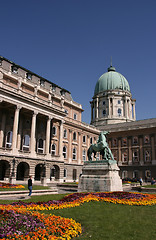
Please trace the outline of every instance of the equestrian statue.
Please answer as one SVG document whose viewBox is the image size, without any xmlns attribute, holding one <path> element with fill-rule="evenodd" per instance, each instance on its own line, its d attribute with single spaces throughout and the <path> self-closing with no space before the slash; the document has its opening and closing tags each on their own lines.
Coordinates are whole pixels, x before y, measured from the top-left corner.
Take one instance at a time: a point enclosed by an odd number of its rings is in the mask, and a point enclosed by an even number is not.
<svg viewBox="0 0 156 240">
<path fill-rule="evenodd" d="M 102 160 L 103 160 L 109 163 L 116 163 L 116 161 L 115 161 L 111 151 L 106 140 L 106 135 L 110 133 L 106 131 L 102 131 L 104 132 L 100 132 L 98 139 L 96 144 L 92 144 L 89 148 L 87 152 L 88 160 L 91 161 L 92 161 L 92 152 L 94 155 L 94 157 L 96 157 L 96 153 L 99 152 L 100 152 L 100 155 L 102 155 Z"/>
</svg>

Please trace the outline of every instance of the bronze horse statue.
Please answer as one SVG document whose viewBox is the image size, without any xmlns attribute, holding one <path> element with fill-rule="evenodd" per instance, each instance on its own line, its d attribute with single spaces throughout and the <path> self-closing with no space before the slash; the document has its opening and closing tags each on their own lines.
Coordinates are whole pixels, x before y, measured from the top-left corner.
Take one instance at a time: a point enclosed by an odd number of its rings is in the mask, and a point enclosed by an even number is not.
<svg viewBox="0 0 156 240">
<path fill-rule="evenodd" d="M 89 148 L 87 152 L 88 160 L 91 161 L 92 161 L 92 157 L 91 159 L 92 153 L 94 153 L 94 157 L 96 157 L 96 152 L 100 152 L 100 155 L 102 155 L 102 160 L 110 161 L 109 160 L 115 161 L 111 151 L 106 140 L 106 135 L 110 132 L 105 131 L 100 133 L 96 144 L 92 144 Z"/>
</svg>

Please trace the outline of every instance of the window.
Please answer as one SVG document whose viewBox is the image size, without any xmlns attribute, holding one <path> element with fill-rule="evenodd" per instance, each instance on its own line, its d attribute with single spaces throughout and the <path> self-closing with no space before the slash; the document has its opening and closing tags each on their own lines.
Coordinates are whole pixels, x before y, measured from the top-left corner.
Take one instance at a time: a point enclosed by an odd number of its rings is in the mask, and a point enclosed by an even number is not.
<svg viewBox="0 0 156 240">
<path fill-rule="evenodd" d="M 133 137 L 133 144 L 138 144 L 138 137 Z"/>
<path fill-rule="evenodd" d="M 54 86 L 52 86 L 52 91 L 55 92 L 56 91 L 56 87 Z"/>
<path fill-rule="evenodd" d="M 67 176 L 67 169 L 64 169 L 64 178 L 68 177 Z"/>
<path fill-rule="evenodd" d="M 11 67 L 12 72 L 17 74 L 18 72 L 18 67 L 14 66 Z"/>
<path fill-rule="evenodd" d="M 118 100 L 118 104 L 121 104 L 121 102 L 122 101 Z"/>
<path fill-rule="evenodd" d="M 116 160 L 117 162 L 118 158 L 117 157 L 118 155 L 117 151 L 112 151 L 112 153 L 115 161 Z"/>
<path fill-rule="evenodd" d="M 63 111 L 67 114 L 68 114 L 68 110 L 66 109 Z"/>
<path fill-rule="evenodd" d="M 10 131 L 7 133 L 6 142 L 6 148 L 11 148 L 12 144 L 12 135 L 13 135 L 12 131 Z"/>
<path fill-rule="evenodd" d="M 139 180 L 139 175 L 138 170 L 134 170 L 133 174 L 133 178 L 137 180 L 138 178 Z"/>
<path fill-rule="evenodd" d="M 145 162 L 150 162 L 150 152 L 151 151 L 147 150 L 145 152 Z"/>
<path fill-rule="evenodd" d="M 103 116 L 107 115 L 106 114 L 106 110 L 103 110 Z"/>
<path fill-rule="evenodd" d="M 54 135 L 56 135 L 56 127 L 54 125 L 52 128 L 52 135 L 56 136 Z"/>
<path fill-rule="evenodd" d="M 25 135 L 23 141 L 23 150 L 25 151 L 29 151 L 30 139 L 29 135 Z"/>
<path fill-rule="evenodd" d="M 83 136 L 83 143 L 86 143 L 86 136 Z"/>
<path fill-rule="evenodd" d="M 66 138 L 67 138 L 67 131 L 68 130 L 64 129 L 63 137 Z"/>
<path fill-rule="evenodd" d="M 76 148 L 74 148 L 73 151 L 73 160 L 76 160 Z"/>
<path fill-rule="evenodd" d="M 122 179 L 124 179 L 128 177 L 127 171 L 122 171 Z"/>
<path fill-rule="evenodd" d="M 51 153 L 53 156 L 56 155 L 56 145 L 54 144 L 52 144 L 51 151 Z"/>
<path fill-rule="evenodd" d="M 66 91 L 62 90 L 60 92 L 62 96 L 65 96 L 65 92 Z"/>
<path fill-rule="evenodd" d="M 30 80 L 32 79 L 32 74 L 28 73 L 27 72 L 26 77 L 29 81 Z"/>
<path fill-rule="evenodd" d="M 43 146 L 44 144 L 43 139 L 40 138 L 38 141 L 38 153 L 43 153 Z"/>
<path fill-rule="evenodd" d="M 96 155 L 96 160 L 99 161 L 100 157 L 100 153 L 98 151 Z"/>
<path fill-rule="evenodd" d="M 113 143 L 113 147 L 116 147 L 117 145 L 117 139 L 115 138 L 114 137 L 113 141 L 112 145 Z"/>
<path fill-rule="evenodd" d="M 148 178 L 146 179 L 151 178 L 151 171 L 150 170 L 146 170 L 145 173 L 145 177 Z"/>
<path fill-rule="evenodd" d="M 105 105 L 105 101 L 103 101 L 103 105 Z"/>
<path fill-rule="evenodd" d="M 139 151 L 134 151 L 133 154 L 133 162 L 138 162 L 139 161 L 138 152 Z"/>
<path fill-rule="evenodd" d="M 40 79 L 40 86 L 44 86 L 45 85 L 45 81 L 42 79 Z"/>
<path fill-rule="evenodd" d="M 127 152 L 124 152 L 122 155 L 122 162 L 127 162 L 128 158 L 127 160 Z"/>
<path fill-rule="evenodd" d="M 63 148 L 63 154 L 64 158 L 67 158 L 67 149 L 65 145 Z"/>
<path fill-rule="evenodd" d="M 77 120 L 77 115 L 78 114 L 74 113 L 74 120 Z"/>
<path fill-rule="evenodd" d="M 93 144 L 93 140 L 91 136 L 90 140 L 90 144 Z"/>
<path fill-rule="evenodd" d="M 73 135 L 73 140 L 76 140 L 76 132 L 74 132 Z"/>
<path fill-rule="evenodd" d="M 122 146 L 127 146 L 127 138 L 123 138 L 122 141 Z"/>
<path fill-rule="evenodd" d="M 121 116 L 122 111 L 121 110 L 119 107 L 118 112 L 118 116 Z"/>
<path fill-rule="evenodd" d="M 83 161 L 86 161 L 86 150 L 84 149 L 82 153 L 82 157 Z"/>
<path fill-rule="evenodd" d="M 144 137 L 144 143 L 146 144 L 150 142 L 150 139 L 148 135 Z"/>
</svg>

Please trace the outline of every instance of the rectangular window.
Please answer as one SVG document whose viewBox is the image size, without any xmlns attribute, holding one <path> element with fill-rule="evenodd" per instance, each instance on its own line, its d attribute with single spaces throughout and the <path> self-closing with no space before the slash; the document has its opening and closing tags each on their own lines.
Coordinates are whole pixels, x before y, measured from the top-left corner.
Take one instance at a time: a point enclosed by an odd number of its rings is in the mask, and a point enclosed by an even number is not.
<svg viewBox="0 0 156 240">
<path fill-rule="evenodd" d="M 78 114 L 74 113 L 74 120 L 77 120 L 77 115 Z"/>
</svg>

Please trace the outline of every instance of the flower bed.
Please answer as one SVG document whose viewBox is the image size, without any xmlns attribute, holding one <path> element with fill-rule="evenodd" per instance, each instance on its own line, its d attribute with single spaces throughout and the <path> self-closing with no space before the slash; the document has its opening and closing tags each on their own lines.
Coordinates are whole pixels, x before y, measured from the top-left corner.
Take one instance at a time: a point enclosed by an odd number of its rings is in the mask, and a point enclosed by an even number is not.
<svg viewBox="0 0 156 240">
<path fill-rule="evenodd" d="M 19 185 L 16 184 L 13 184 L 0 182 L 0 189 L 14 188 L 17 188 L 15 189 L 20 188 L 26 188 L 22 185 L 17 184 Z"/>
<path fill-rule="evenodd" d="M 20 201 L 9 204 L 1 204 L 0 207 L 1 214 L 0 219 L 0 239 L 36 239 L 60 239 L 69 240 L 74 237 L 78 235 L 82 232 L 81 225 L 77 223 L 72 219 L 68 219 L 52 215 L 47 215 L 39 213 L 38 211 L 45 210 L 59 209 L 68 208 L 79 206 L 85 202 L 96 201 L 103 201 L 117 204 L 138 205 L 136 206 L 146 205 L 150 206 L 156 204 L 156 195 L 152 194 L 146 194 L 127 192 L 100 192 L 96 193 L 76 193 L 68 195 L 58 201 L 54 200 L 45 202 L 36 202 L 25 203 Z"/>
</svg>

